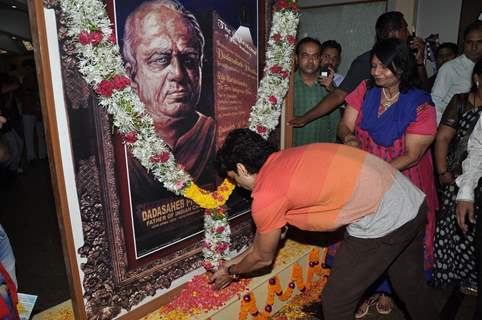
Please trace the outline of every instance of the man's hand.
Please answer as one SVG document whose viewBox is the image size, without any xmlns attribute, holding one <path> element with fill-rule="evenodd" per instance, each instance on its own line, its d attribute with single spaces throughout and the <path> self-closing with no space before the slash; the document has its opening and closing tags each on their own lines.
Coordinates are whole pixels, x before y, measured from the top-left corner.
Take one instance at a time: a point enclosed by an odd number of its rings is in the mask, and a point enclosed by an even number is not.
<svg viewBox="0 0 482 320">
<path fill-rule="evenodd" d="M 303 127 L 306 123 L 305 119 L 301 116 L 300 117 L 296 117 L 288 121 L 288 123 L 290 126 L 297 127 Z"/>
<path fill-rule="evenodd" d="M 335 72 L 335 71 L 332 66 L 328 65 L 328 71 L 329 69 L 328 76 L 324 77 L 323 76 L 319 76 L 318 81 L 321 86 L 325 87 L 328 92 L 330 92 L 334 90 L 335 88 L 334 82 L 333 80 Z"/>
<path fill-rule="evenodd" d="M 233 281 L 233 277 L 229 274 L 227 268 L 229 266 L 221 266 L 216 272 L 209 277 L 209 283 L 213 283 L 215 288 L 213 289 L 218 290 L 222 289 L 226 287 Z"/>
<path fill-rule="evenodd" d="M 459 200 L 457 203 L 456 212 L 456 216 L 458 224 L 465 234 L 468 230 L 468 226 L 466 222 L 467 217 L 470 222 L 474 224 L 476 223 L 474 215 L 474 203 L 470 201 Z"/>
<path fill-rule="evenodd" d="M 422 64 L 424 63 L 425 55 L 425 43 L 422 38 L 416 37 L 410 41 L 409 46 L 410 49 L 416 50 L 415 57 L 416 63 L 418 64 Z"/>
</svg>

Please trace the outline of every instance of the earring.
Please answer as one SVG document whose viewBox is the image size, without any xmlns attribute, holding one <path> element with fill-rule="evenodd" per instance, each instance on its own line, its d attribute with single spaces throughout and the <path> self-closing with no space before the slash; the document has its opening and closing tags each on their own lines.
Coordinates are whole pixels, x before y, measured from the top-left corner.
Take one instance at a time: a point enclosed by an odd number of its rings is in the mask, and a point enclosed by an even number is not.
<svg viewBox="0 0 482 320">
<path fill-rule="evenodd" d="M 475 84 L 478 89 L 480 84 L 479 82 L 480 81 L 476 81 Z"/>
</svg>

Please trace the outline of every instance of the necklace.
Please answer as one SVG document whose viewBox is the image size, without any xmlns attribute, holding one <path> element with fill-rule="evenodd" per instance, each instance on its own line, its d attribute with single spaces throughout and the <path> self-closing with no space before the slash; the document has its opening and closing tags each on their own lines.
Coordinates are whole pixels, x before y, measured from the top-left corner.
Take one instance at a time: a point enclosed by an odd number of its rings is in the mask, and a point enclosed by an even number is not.
<svg viewBox="0 0 482 320">
<path fill-rule="evenodd" d="M 397 100 L 400 93 L 399 91 L 394 95 L 392 97 L 388 97 L 387 92 L 386 94 L 385 88 L 382 88 L 383 93 L 385 100 L 382 104 L 385 110 L 387 109 L 394 104 Z"/>
</svg>

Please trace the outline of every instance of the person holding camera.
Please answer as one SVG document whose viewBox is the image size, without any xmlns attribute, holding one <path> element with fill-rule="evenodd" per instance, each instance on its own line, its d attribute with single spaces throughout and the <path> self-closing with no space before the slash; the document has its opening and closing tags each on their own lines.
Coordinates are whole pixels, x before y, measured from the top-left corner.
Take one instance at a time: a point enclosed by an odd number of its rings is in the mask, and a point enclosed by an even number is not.
<svg viewBox="0 0 482 320">
<path fill-rule="evenodd" d="M 333 40 L 327 40 L 321 44 L 321 50 L 320 75 L 318 79 L 319 84 L 324 87 L 327 92 L 331 92 L 335 90 L 340 84 L 343 80 L 344 76 L 336 72 L 339 64 L 342 50 L 341 45 L 337 41 Z"/>
<path fill-rule="evenodd" d="M 332 40 L 326 42 L 322 45 L 317 39 L 306 37 L 299 41 L 296 48 L 296 53 L 297 71 L 295 75 L 294 114 L 298 116 L 303 114 L 317 104 L 321 100 L 341 82 L 338 76 L 335 79 L 335 71 L 338 64 L 341 51 L 341 47 L 337 42 Z M 339 112 L 332 112 L 314 121 L 302 128 L 295 128 L 293 131 L 293 145 L 296 146 L 318 142 L 336 142 L 336 130 L 340 117 Z"/>
</svg>

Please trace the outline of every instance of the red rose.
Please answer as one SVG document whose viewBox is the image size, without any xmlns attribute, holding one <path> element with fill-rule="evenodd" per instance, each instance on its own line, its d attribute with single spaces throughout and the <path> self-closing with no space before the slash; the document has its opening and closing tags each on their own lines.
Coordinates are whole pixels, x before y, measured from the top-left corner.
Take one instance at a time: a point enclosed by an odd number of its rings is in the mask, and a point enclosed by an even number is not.
<svg viewBox="0 0 482 320">
<path fill-rule="evenodd" d="M 96 45 L 102 41 L 103 36 L 102 32 L 95 31 L 90 33 L 90 39 L 92 44 L 95 45 Z"/>
<path fill-rule="evenodd" d="M 269 101 L 272 105 L 276 105 L 277 103 L 277 98 L 275 96 L 271 95 L 268 99 Z"/>
<path fill-rule="evenodd" d="M 280 34 L 278 33 L 277 33 L 273 35 L 272 38 L 274 41 L 279 42 L 281 39 L 282 38 Z"/>
<path fill-rule="evenodd" d="M 295 37 L 291 35 L 290 34 L 287 38 L 287 39 L 290 44 L 295 44 L 296 42 L 296 37 Z"/>
<path fill-rule="evenodd" d="M 132 144 L 136 142 L 138 138 L 137 137 L 137 133 L 136 131 L 132 131 L 125 134 L 124 135 L 124 141 L 127 143 Z"/>
<path fill-rule="evenodd" d="M 287 78 L 289 75 L 290 74 L 286 71 L 280 71 L 279 73 L 283 78 Z"/>
<path fill-rule="evenodd" d="M 267 130 L 267 128 L 263 126 L 259 125 L 257 125 L 256 128 L 256 130 L 258 134 L 262 134 L 266 132 Z"/>
<path fill-rule="evenodd" d="M 214 266 L 208 261 L 204 261 L 203 264 L 204 268 L 209 271 L 209 270 L 213 270 L 214 268 Z"/>
<path fill-rule="evenodd" d="M 168 161 L 169 159 L 169 153 L 164 151 L 159 154 L 154 155 L 150 158 L 151 162 L 160 163 L 164 163 Z"/>
<path fill-rule="evenodd" d="M 217 227 L 215 231 L 217 232 L 215 233 L 223 233 L 225 229 L 224 227 L 220 226 L 221 227 Z"/>
<path fill-rule="evenodd" d="M 113 31 L 110 36 L 109 39 L 109 40 L 112 44 L 116 44 L 116 36 L 114 31 Z"/>
<path fill-rule="evenodd" d="M 112 80 L 113 85 L 116 90 L 121 90 L 125 88 L 130 85 L 130 79 L 124 76 L 119 75 L 115 75 Z"/>
<path fill-rule="evenodd" d="M 280 9 L 284 9 L 289 7 L 289 3 L 285 0 L 280 0 L 278 3 L 278 5 Z"/>
<path fill-rule="evenodd" d="M 270 69 L 272 73 L 279 73 L 283 70 L 282 69 L 280 66 L 276 65 L 272 67 L 270 68 L 272 69 Z"/>
<path fill-rule="evenodd" d="M 101 95 L 108 96 L 110 97 L 111 96 L 114 89 L 114 86 L 112 82 L 108 80 L 102 80 L 99 84 L 95 90 L 95 92 Z"/>
<path fill-rule="evenodd" d="M 89 32 L 85 31 L 81 31 L 79 35 L 79 41 L 82 45 L 86 45 L 90 43 L 90 36 Z"/>
<path fill-rule="evenodd" d="M 222 253 L 230 246 L 227 243 L 223 242 L 224 243 L 219 243 L 216 248 L 216 252 L 218 253 Z"/>
<path fill-rule="evenodd" d="M 298 11 L 299 10 L 297 4 L 293 2 L 290 4 L 290 9 L 294 11 Z"/>
</svg>

